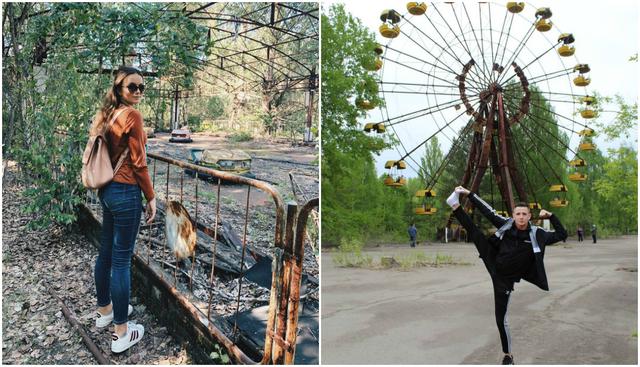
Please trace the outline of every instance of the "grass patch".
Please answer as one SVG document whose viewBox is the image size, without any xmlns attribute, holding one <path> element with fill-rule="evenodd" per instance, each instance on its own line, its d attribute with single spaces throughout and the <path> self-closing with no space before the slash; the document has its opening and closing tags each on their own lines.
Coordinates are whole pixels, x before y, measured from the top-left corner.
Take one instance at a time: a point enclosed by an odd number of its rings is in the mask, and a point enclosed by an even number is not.
<svg viewBox="0 0 640 367">
<path fill-rule="evenodd" d="M 637 330 L 633 332 L 631 336 L 634 337 L 638 338 L 636 337 L 638 337 Z"/>
<path fill-rule="evenodd" d="M 246 132 L 238 132 L 232 134 L 228 136 L 228 140 L 235 143 L 241 142 L 252 141 L 253 139 L 252 135 L 250 133 Z"/>
<path fill-rule="evenodd" d="M 417 268 L 429 266 L 433 267 L 460 266 L 470 265 L 472 264 L 455 258 L 451 255 L 436 253 L 435 255 L 429 256 L 423 252 L 415 252 L 409 255 L 397 256 L 388 256 L 384 255 L 376 258 L 366 254 L 362 254 L 361 247 L 353 246 L 353 243 L 347 243 L 340 246 L 338 250 L 332 257 L 334 264 L 339 267 L 363 268 L 373 270 L 381 270 L 393 268 L 397 268 L 405 271 Z"/>
<path fill-rule="evenodd" d="M 443 254 L 437 253 L 433 256 L 428 256 L 423 252 L 417 252 L 412 254 L 399 257 L 397 257 L 397 261 L 401 270 L 410 270 L 410 269 L 428 266 L 436 267 L 440 267 L 454 265 L 470 265 L 470 263 L 462 261 L 458 259 L 454 259 L 452 255 Z"/>
</svg>

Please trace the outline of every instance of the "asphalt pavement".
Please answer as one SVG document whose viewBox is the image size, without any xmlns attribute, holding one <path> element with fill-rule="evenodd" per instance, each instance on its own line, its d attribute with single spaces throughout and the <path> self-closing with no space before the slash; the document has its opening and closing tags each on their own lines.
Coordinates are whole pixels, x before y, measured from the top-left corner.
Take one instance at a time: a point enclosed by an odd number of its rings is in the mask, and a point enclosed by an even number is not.
<svg viewBox="0 0 640 367">
<path fill-rule="evenodd" d="M 321 364 L 500 364 L 502 353 L 494 316 L 491 280 L 471 244 L 452 243 L 420 245 L 415 250 L 405 246 L 387 246 L 370 250 L 365 253 L 379 258 L 382 254 L 400 256 L 419 251 L 432 256 L 437 253 L 450 255 L 473 265 L 453 265 L 439 268 L 423 267 L 408 271 L 341 268 L 334 266 L 331 252 L 322 254 L 321 291 Z M 548 293 L 525 281 L 516 284 L 509 308 L 508 319 L 512 336 L 513 353 L 517 364 L 638 364 L 637 318 L 638 278 L 638 236 L 627 236 L 614 239 L 600 240 L 596 243 L 570 241 L 547 248 L 545 262 L 550 289 Z"/>
</svg>

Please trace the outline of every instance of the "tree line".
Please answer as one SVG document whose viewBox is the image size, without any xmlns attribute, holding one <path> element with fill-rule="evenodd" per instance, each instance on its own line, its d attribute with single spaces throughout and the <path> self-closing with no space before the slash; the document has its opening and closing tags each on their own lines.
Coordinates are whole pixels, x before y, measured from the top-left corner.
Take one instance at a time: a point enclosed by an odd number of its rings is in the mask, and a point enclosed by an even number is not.
<svg viewBox="0 0 640 367">
<path fill-rule="evenodd" d="M 436 138 L 430 140 L 423 149 L 417 177 L 407 179 L 406 185 L 399 187 L 384 186 L 384 177 L 375 170 L 375 156 L 394 144 L 393 138 L 367 135 L 357 121 L 366 116 L 366 112 L 354 105 L 357 98 L 368 99 L 378 105 L 385 103 L 377 95 L 375 74 L 362 68 L 376 56 L 371 51 L 376 45 L 374 35 L 356 18 L 347 13 L 342 5 L 333 5 L 322 16 L 322 182 L 322 246 L 338 246 L 351 243 L 408 242 L 407 227 L 415 222 L 421 241 L 437 242 L 452 212 L 444 200 L 458 183 L 465 168 L 472 132 L 460 132 L 458 136 L 460 149 L 444 152 Z M 604 152 L 597 148 L 590 152 L 580 152 L 580 156 L 587 161 L 586 173 L 589 178 L 583 182 L 571 182 L 566 178 L 573 168 L 568 166 L 568 148 L 569 137 L 558 125 L 548 102 L 540 92 L 532 87 L 532 99 L 536 99 L 527 118 L 511 128 L 515 140 L 520 146 L 514 148 L 519 164 L 518 168 L 529 189 L 529 202 L 536 201 L 559 216 L 570 234 L 574 235 L 579 224 L 589 233 L 590 224 L 596 224 L 600 236 L 637 233 L 637 152 L 634 146 L 626 145 Z M 629 135 L 637 120 L 637 106 L 627 104 L 616 96 L 621 112 L 612 124 L 595 124 L 608 138 Z M 431 203 L 437 210 L 434 215 L 416 215 L 414 209 L 420 204 L 415 196 L 446 158 L 446 164 L 435 186 L 436 196 Z M 496 210 L 506 210 L 489 169 L 478 191 Z M 559 183 L 550 172 L 559 173 L 568 189 L 566 196 L 569 206 L 561 208 L 550 208 L 549 203 L 556 194 L 548 191 L 549 185 Z"/>
</svg>

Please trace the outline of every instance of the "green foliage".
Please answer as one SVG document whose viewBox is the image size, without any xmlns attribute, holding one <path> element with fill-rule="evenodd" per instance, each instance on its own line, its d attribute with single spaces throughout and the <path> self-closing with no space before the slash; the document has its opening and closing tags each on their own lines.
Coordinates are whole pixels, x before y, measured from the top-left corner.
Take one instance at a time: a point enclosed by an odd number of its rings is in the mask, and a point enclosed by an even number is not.
<svg viewBox="0 0 640 367">
<path fill-rule="evenodd" d="M 334 254 L 332 258 L 334 263 L 338 266 L 343 267 L 371 267 L 373 259 L 371 256 L 362 254 L 362 249 L 364 244 L 361 240 L 353 239 L 345 239 L 347 238 L 341 240 L 341 242 L 338 248 L 338 252 Z"/>
<path fill-rule="evenodd" d="M 607 211 L 607 215 L 600 218 L 601 222 L 600 228 L 605 227 L 612 227 L 621 229 L 625 234 L 636 233 L 638 220 L 637 214 L 638 202 L 637 194 L 638 190 L 638 170 L 637 151 L 631 147 L 620 147 L 622 148 L 609 150 L 612 159 L 604 164 L 604 174 L 596 178 L 594 184 L 595 189 L 602 199 L 602 208 L 612 208 Z"/>
<path fill-rule="evenodd" d="M 382 103 L 373 87 L 376 83 L 374 73 L 366 71 L 362 66 L 363 61 L 376 58 L 373 50 L 375 46 L 373 34 L 356 19 L 346 13 L 342 5 L 333 5 L 321 17 L 323 33 L 322 38 L 322 179 L 321 183 L 322 197 L 322 211 L 323 245 L 335 245 L 341 243 L 341 239 L 362 239 L 385 233 L 385 192 L 378 179 L 375 170 L 372 153 L 378 153 L 389 145 L 383 138 L 367 136 L 359 127 L 356 119 L 366 117 L 366 112 L 354 105 L 355 98 L 364 98 L 378 105 Z"/>
<path fill-rule="evenodd" d="M 251 134 L 246 132 L 238 132 L 232 134 L 228 136 L 229 141 L 236 143 L 240 142 L 244 142 L 253 140 L 253 138 Z"/>
<path fill-rule="evenodd" d="M 603 122 L 597 119 L 594 123 L 594 126 L 598 129 L 598 133 L 606 135 L 608 139 L 615 139 L 623 137 L 626 139 L 637 135 L 638 110 L 637 106 L 637 102 L 630 104 L 625 101 L 622 96 L 616 95 L 613 97 L 604 96 L 596 94 L 596 99 L 598 102 L 596 109 L 600 115 L 604 111 L 604 106 L 614 104 L 616 107 L 616 116 L 613 121 Z"/>
<path fill-rule="evenodd" d="M 212 360 L 213 360 L 218 364 L 230 364 L 231 361 L 229 356 L 226 350 L 218 344 L 217 345 L 216 343 L 214 347 L 215 351 L 211 352 L 209 356 Z"/>
<path fill-rule="evenodd" d="M 26 194 L 30 201 L 23 209 L 36 215 L 30 225 L 40 227 L 56 222 L 68 225 L 76 219 L 75 207 L 80 203 L 85 192 L 80 183 L 81 155 L 87 140 L 90 122 L 112 80 L 110 75 L 86 73 L 93 70 L 117 68 L 121 63 L 123 54 L 129 54 L 132 50 L 145 55 L 153 55 L 147 62 L 148 68 L 167 78 L 179 78 L 183 85 L 191 84 L 194 69 L 209 51 L 210 44 L 205 41 L 206 30 L 181 13 L 164 12 L 165 4 L 89 3 L 3 3 L 3 10 L 8 15 L 2 27 L 5 41 L 14 46 L 3 60 L 3 140 L 5 157 L 17 160 L 29 185 Z M 145 113 L 150 108 L 144 101 L 139 108 Z M 182 5 L 170 4 L 169 9 L 182 9 Z M 149 87 L 155 83 L 147 79 L 146 83 Z M 140 42 L 151 38 L 157 42 Z M 197 44 L 203 47 L 184 47 Z"/>
</svg>

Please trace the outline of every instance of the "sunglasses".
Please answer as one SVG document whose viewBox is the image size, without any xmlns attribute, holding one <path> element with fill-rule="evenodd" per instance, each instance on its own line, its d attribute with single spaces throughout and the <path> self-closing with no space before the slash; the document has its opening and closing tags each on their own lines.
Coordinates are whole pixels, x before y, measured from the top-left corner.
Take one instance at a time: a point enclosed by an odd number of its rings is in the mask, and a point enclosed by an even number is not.
<svg viewBox="0 0 640 367">
<path fill-rule="evenodd" d="M 135 83 L 131 83 L 125 87 L 131 92 L 129 93 L 134 93 L 138 90 L 140 90 L 140 93 L 144 93 L 145 85 L 143 84 L 136 85 Z"/>
</svg>

